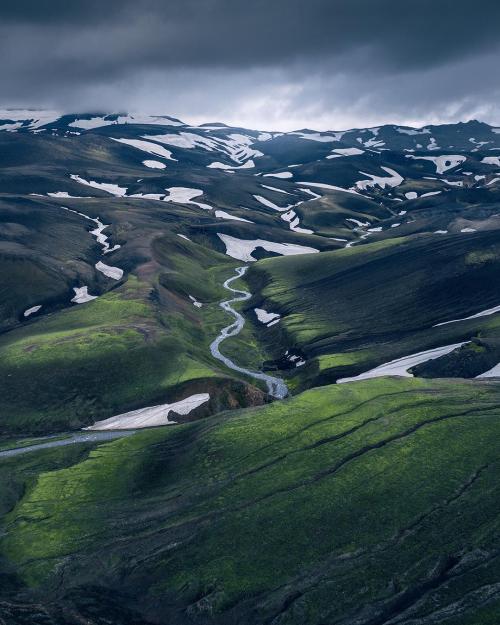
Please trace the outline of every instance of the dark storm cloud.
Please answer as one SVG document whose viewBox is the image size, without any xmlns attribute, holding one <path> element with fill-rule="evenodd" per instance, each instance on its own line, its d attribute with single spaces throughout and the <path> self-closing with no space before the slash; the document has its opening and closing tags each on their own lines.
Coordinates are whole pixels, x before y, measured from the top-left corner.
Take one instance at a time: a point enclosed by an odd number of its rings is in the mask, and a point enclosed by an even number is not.
<svg viewBox="0 0 500 625">
<path fill-rule="evenodd" d="M 198 116 L 223 114 L 233 104 L 245 118 L 245 106 L 255 112 L 272 89 L 282 101 L 273 100 L 274 113 L 307 119 L 307 114 L 328 119 L 328 113 L 343 105 L 359 111 L 360 120 L 376 102 L 380 119 L 390 114 L 400 118 L 410 105 L 412 118 L 422 120 L 427 106 L 459 110 L 472 94 L 472 84 L 480 101 L 469 103 L 467 111 L 481 104 L 496 112 L 498 78 L 493 68 L 499 59 L 500 3 L 496 0 L 405 0 L 85 0 L 23 0 L 0 4 L 0 52 L 2 60 L 2 96 L 6 104 L 102 107 L 122 108 L 130 106 Z M 397 92 L 400 103 L 391 101 L 391 94 L 382 92 L 382 86 Z M 442 92 L 451 75 L 456 81 Z M 177 110 L 169 111 L 169 101 Z M 424 89 L 413 89 L 416 82 Z"/>
</svg>

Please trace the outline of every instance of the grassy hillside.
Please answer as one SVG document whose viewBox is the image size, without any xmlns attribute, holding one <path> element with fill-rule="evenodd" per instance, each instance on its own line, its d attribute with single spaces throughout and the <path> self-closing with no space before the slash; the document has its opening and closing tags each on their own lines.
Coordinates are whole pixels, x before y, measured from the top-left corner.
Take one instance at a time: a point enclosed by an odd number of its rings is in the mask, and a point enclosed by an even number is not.
<svg viewBox="0 0 500 625">
<path fill-rule="evenodd" d="M 247 278 L 256 296 L 249 306 L 259 305 L 284 317 L 280 323 L 263 331 L 263 336 L 278 359 L 285 345 L 298 349 L 305 355 L 308 365 L 299 371 L 305 383 L 322 383 L 362 372 L 400 356 L 477 337 L 494 340 L 490 344 L 492 358 L 500 359 L 500 354 L 494 341 L 499 331 L 498 315 L 432 327 L 442 322 L 463 318 L 498 305 L 500 301 L 500 290 L 496 276 L 500 268 L 500 247 L 496 229 L 467 235 L 429 236 L 390 239 L 345 250 L 306 257 L 293 257 L 263 260 L 251 268 Z M 458 368 L 455 372 L 448 368 L 448 375 L 462 375 L 467 372 Z"/>
<path fill-rule="evenodd" d="M 23 602 L 38 601 L 56 611 L 67 602 L 81 616 L 113 614 L 112 596 L 116 592 L 122 604 L 154 623 L 334 623 L 368 625 L 392 622 L 492 625 L 500 603 L 496 582 L 500 571 L 498 519 L 499 456 L 495 440 L 500 418 L 498 383 L 381 379 L 349 385 L 324 387 L 269 406 L 220 415 L 179 427 L 150 430 L 99 447 L 82 456 L 64 448 L 34 454 L 0 462 L 8 481 L 17 480 L 10 497 L 12 509 L 4 518 L 1 545 L 4 579 L 12 600 L 22 592 Z M 114 624 L 131 622 L 114 616 Z"/>
<path fill-rule="evenodd" d="M 173 401 L 198 392 L 210 392 L 212 400 L 199 415 L 229 407 L 261 403 L 264 395 L 247 378 L 235 379 L 231 372 L 210 356 L 209 344 L 230 319 L 217 304 L 229 293 L 221 287 L 223 281 L 232 274 L 236 264 L 233 260 L 172 235 L 156 238 L 153 248 L 153 267 L 141 266 L 136 275 L 129 275 L 126 283 L 91 302 L 49 315 L 0 336 L 0 375 L 3 381 L 0 400 L 1 430 L 2 435 L 46 433 L 78 428 L 128 410 Z M 250 326 L 226 351 L 243 351 L 249 364 L 261 363 L 262 359 Z M 194 307 L 189 294 L 203 303 L 201 308 Z"/>
</svg>

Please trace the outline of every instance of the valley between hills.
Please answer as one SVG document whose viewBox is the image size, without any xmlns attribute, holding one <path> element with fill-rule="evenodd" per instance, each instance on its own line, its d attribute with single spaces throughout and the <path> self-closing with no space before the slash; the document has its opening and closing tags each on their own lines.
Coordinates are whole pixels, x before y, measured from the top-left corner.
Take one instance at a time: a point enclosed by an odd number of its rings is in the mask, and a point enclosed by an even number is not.
<svg viewBox="0 0 500 625">
<path fill-rule="evenodd" d="M 500 608 L 499 474 L 500 380 L 500 129 L 478 122 L 412 128 L 392 125 L 344 131 L 271 133 L 213 124 L 191 126 L 171 117 L 97 113 L 65 115 L 1 111 L 0 128 L 0 625 L 150 625 L 183 624 L 252 625 L 497 625 Z"/>
</svg>

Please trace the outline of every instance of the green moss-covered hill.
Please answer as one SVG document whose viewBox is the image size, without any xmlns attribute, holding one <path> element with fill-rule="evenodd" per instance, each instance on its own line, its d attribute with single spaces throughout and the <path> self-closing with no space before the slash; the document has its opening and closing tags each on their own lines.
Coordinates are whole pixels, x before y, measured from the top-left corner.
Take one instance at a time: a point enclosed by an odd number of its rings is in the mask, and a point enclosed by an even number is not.
<svg viewBox="0 0 500 625">
<path fill-rule="evenodd" d="M 2 483 L 9 485 L 2 526 L 1 553 L 3 588 L 23 600 L 23 607 L 12 600 L 9 623 L 24 623 L 25 605 L 43 603 L 47 623 L 72 623 L 69 613 L 83 622 L 144 623 L 231 623 L 320 624 L 324 623 L 494 625 L 500 604 L 497 580 L 500 572 L 498 518 L 499 461 L 497 439 L 500 415 L 498 383 L 382 379 L 348 385 L 323 387 L 266 407 L 224 414 L 179 427 L 150 430 L 79 453 L 67 448 L 40 451 L 1 462 Z"/>
</svg>

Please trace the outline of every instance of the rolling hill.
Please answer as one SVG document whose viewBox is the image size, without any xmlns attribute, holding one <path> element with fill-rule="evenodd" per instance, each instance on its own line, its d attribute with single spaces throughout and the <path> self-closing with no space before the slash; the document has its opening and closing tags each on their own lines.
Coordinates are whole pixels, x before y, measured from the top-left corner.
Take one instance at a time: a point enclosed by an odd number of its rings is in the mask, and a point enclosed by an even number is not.
<svg viewBox="0 0 500 625">
<path fill-rule="evenodd" d="M 499 519 L 500 335 L 500 130 L 478 121 L 420 128 L 394 126 L 322 132 L 306 129 L 283 133 L 234 128 L 219 123 L 191 126 L 171 117 L 96 112 L 75 114 L 7 110 L 0 114 L 0 623 L 11 625 L 103 625 L 230 624 L 251 625 L 497 625 L 500 612 Z"/>
</svg>

